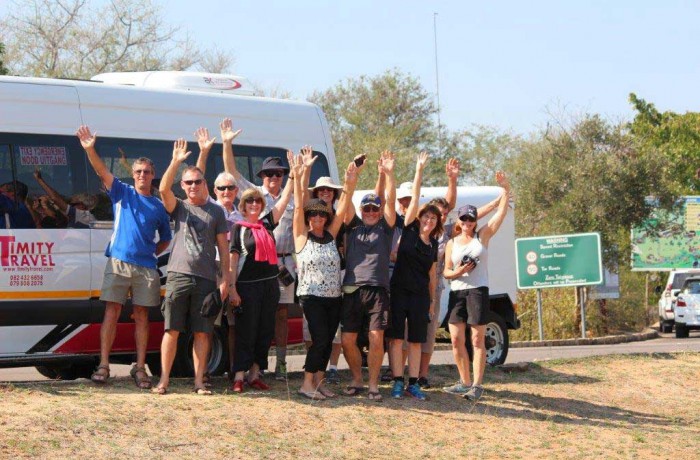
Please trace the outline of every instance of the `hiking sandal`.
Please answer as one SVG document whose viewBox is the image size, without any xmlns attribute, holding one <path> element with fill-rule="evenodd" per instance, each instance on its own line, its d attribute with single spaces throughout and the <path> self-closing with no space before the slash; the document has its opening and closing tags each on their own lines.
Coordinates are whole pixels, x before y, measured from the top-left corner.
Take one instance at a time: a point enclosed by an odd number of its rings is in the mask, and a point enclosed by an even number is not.
<svg viewBox="0 0 700 460">
<path fill-rule="evenodd" d="M 110 376 L 110 369 L 108 365 L 99 365 L 96 369 L 91 376 L 91 380 L 96 383 L 106 383 Z"/>
<path fill-rule="evenodd" d="M 133 366 L 130 372 L 131 377 L 133 378 L 137 388 L 142 389 L 151 389 L 152 385 L 150 378 L 147 373 L 144 367 Z"/>
</svg>

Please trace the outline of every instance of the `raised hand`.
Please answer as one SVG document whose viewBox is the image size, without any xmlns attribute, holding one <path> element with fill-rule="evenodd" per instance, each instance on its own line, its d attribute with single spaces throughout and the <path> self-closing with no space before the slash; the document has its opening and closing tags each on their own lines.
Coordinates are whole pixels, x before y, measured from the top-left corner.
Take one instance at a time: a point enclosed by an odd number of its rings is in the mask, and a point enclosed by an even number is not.
<svg viewBox="0 0 700 460">
<path fill-rule="evenodd" d="M 293 175 L 294 179 L 301 178 L 305 167 L 304 163 L 303 154 L 295 155 L 293 151 L 289 150 L 288 149 L 287 154 L 288 163 L 291 170 L 291 175 Z"/>
<path fill-rule="evenodd" d="M 210 136 L 207 128 L 200 127 L 195 131 L 194 135 L 197 140 L 199 147 L 200 151 L 204 152 L 208 152 L 214 144 L 216 138 L 210 138 Z"/>
<path fill-rule="evenodd" d="M 380 166 L 380 171 L 386 174 L 390 174 L 393 173 L 395 165 L 395 154 L 388 150 L 384 150 L 381 155 Z"/>
<path fill-rule="evenodd" d="M 510 185 L 505 173 L 505 172 L 499 170 L 499 171 L 496 172 L 496 180 L 499 185 L 500 186 L 506 190 L 510 190 Z"/>
<path fill-rule="evenodd" d="M 242 128 L 236 131 L 233 130 L 233 124 L 231 118 L 225 118 L 220 124 L 220 129 L 221 133 L 222 141 L 231 142 L 242 132 Z"/>
<path fill-rule="evenodd" d="M 311 146 L 306 145 L 301 148 L 300 152 L 303 161 L 304 167 L 309 168 L 314 164 L 318 157 L 313 157 L 313 150 Z"/>
<path fill-rule="evenodd" d="M 187 151 L 187 142 L 182 138 L 181 138 L 174 142 L 173 151 L 173 161 L 180 163 L 184 162 L 191 153 L 191 151 Z"/>
<path fill-rule="evenodd" d="M 421 151 L 419 154 L 417 159 L 416 168 L 422 171 L 425 167 L 428 161 L 428 153 L 425 151 Z"/>
<path fill-rule="evenodd" d="M 351 161 L 346 169 L 345 174 L 345 183 L 356 183 L 358 179 L 359 173 L 364 164 L 358 168 L 354 162 L 355 161 Z"/>
<path fill-rule="evenodd" d="M 96 133 L 91 133 L 89 127 L 85 125 L 81 125 L 77 131 L 76 134 L 79 139 L 81 144 L 84 149 L 90 149 L 94 148 L 96 140 Z"/>
<path fill-rule="evenodd" d="M 459 175 L 459 171 L 460 167 L 459 162 L 456 158 L 451 158 L 447 160 L 445 171 L 446 169 L 446 177 L 451 178 L 457 179 Z"/>
</svg>

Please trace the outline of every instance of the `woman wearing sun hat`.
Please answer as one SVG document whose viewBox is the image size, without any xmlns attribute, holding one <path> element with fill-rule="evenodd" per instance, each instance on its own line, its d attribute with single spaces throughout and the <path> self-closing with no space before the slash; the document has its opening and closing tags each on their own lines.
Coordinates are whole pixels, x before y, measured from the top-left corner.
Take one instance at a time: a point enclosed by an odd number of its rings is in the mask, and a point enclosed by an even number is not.
<svg viewBox="0 0 700 460">
<path fill-rule="evenodd" d="M 300 155 L 295 158 L 293 166 L 295 208 L 293 223 L 294 242 L 299 276 L 297 293 L 307 321 L 312 343 L 307 353 L 305 364 L 304 380 L 299 390 L 299 394 L 312 399 L 321 400 L 336 395 L 323 386 L 324 373 L 331 353 L 331 345 L 341 317 L 341 299 L 340 258 L 335 241 L 349 206 L 350 198 L 356 185 L 358 168 L 351 161 L 345 173 L 345 194 L 341 188 L 327 187 L 341 195 L 336 214 L 330 204 L 319 198 L 313 198 L 304 203 L 304 190 L 308 185 L 311 168 L 315 159 L 310 155 Z"/>
<path fill-rule="evenodd" d="M 508 207 L 509 184 L 504 173 L 500 170 L 496 175 L 496 180 L 503 189 L 496 213 L 489 220 L 485 227 L 477 230 L 478 209 L 471 205 L 462 206 L 458 211 L 460 233 L 448 242 L 445 249 L 445 262 L 444 277 L 450 281 L 450 293 L 447 313 L 454 357 L 460 374 L 460 382 L 444 389 L 448 392 L 461 395 L 469 400 L 477 400 L 483 393 L 482 383 L 486 360 L 485 335 L 487 314 L 489 310 L 488 247 L 489 241 L 498 230 L 506 215 Z M 469 358 L 465 343 L 467 325 L 469 325 L 474 352 L 473 365 L 473 384 L 469 370 Z"/>
</svg>

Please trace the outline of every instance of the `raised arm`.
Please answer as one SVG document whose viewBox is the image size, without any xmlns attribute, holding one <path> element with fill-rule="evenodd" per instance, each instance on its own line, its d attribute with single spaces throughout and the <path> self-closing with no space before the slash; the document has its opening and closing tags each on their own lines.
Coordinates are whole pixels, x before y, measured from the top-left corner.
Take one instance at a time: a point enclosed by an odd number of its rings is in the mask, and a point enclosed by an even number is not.
<svg viewBox="0 0 700 460">
<path fill-rule="evenodd" d="M 508 208 L 508 200 L 510 192 L 510 186 L 505 174 L 502 170 L 496 173 L 496 180 L 503 189 L 499 202 L 497 210 L 495 215 L 490 218 L 485 228 L 481 231 L 480 236 L 483 245 L 487 245 L 491 237 L 497 232 L 506 216 Z"/>
<path fill-rule="evenodd" d="M 456 158 L 452 158 L 448 160 L 446 167 L 446 174 L 448 182 L 448 189 L 445 198 L 448 204 L 448 212 L 454 209 L 456 205 L 457 193 L 457 185 L 459 173 L 459 162 Z"/>
<path fill-rule="evenodd" d="M 96 138 L 96 133 L 92 133 L 87 125 L 81 125 L 76 133 L 76 134 L 87 155 L 89 162 L 108 191 L 110 190 L 113 183 L 114 177 L 97 153 L 95 148 Z"/>
<path fill-rule="evenodd" d="M 374 190 L 375 195 L 380 196 L 380 203 L 383 208 L 386 202 L 386 198 L 384 193 L 386 178 L 381 166 L 382 162 L 382 156 L 380 153 L 380 157 L 377 161 L 377 166 L 378 174 L 377 179 Z"/>
<path fill-rule="evenodd" d="M 406 214 L 404 218 L 404 224 L 407 226 L 415 220 L 419 206 L 420 192 L 423 174 L 423 172 L 428 160 L 428 156 L 427 152 L 423 151 L 419 153 L 416 165 L 416 169 L 412 186 L 412 194 L 411 201 L 406 211 Z"/>
<path fill-rule="evenodd" d="M 360 171 L 364 168 L 364 163 L 358 168 L 353 161 L 349 163 L 345 173 L 344 186 L 337 206 L 336 213 L 328 229 L 335 239 L 343 223 L 346 219 L 346 214 L 352 213 L 351 218 L 354 213 L 354 207 L 351 207 L 353 194 L 355 190 Z"/>
<path fill-rule="evenodd" d="M 293 223 L 292 227 L 295 247 L 295 252 L 300 252 L 306 243 L 308 231 L 304 218 L 304 212 L 303 208 L 304 204 L 303 184 L 304 178 L 302 177 L 306 174 L 301 154 L 293 158 L 288 155 L 288 159 L 293 180 L 288 179 L 288 182 L 292 181 L 294 189 L 294 204 Z"/>
<path fill-rule="evenodd" d="M 172 213 L 177 203 L 176 197 L 172 191 L 172 187 L 175 177 L 180 166 L 191 153 L 192 152 L 186 150 L 187 146 L 187 142 L 182 138 L 181 138 L 174 142 L 172 160 L 162 177 L 159 187 L 161 198 L 167 212 Z"/>
<path fill-rule="evenodd" d="M 392 227 L 395 225 L 396 217 L 396 210 L 395 206 L 396 198 L 396 192 L 394 172 L 395 162 L 395 157 L 393 153 L 387 150 L 382 153 L 380 168 L 385 176 L 385 192 L 386 202 L 384 206 L 384 217 L 388 225 Z"/>
<path fill-rule="evenodd" d="M 232 122 L 230 118 L 226 118 L 221 122 L 220 127 L 223 149 L 223 160 L 225 172 L 232 174 L 237 181 L 241 176 L 235 165 L 235 160 L 233 152 L 232 141 L 243 131 L 240 129 L 234 132 Z"/>
<path fill-rule="evenodd" d="M 43 178 L 39 169 L 35 169 L 33 174 L 35 178 L 38 183 L 49 197 L 63 214 L 66 214 L 68 210 L 68 205 L 61 195 L 46 182 Z"/>
<path fill-rule="evenodd" d="M 294 186 L 294 180 L 288 179 L 282 192 L 280 198 L 271 209 L 273 220 L 276 224 L 280 220 L 282 216 L 285 211 L 292 194 Z M 287 153 L 288 162 L 291 166 L 294 161 L 294 153 L 290 150 L 288 150 Z"/>
<path fill-rule="evenodd" d="M 318 157 L 313 157 L 313 148 L 307 145 L 301 148 L 301 157 L 303 164 L 303 175 L 301 184 L 303 196 L 302 197 L 302 203 L 306 203 L 309 198 L 308 188 L 313 165 Z M 298 177 L 295 171 L 293 174 L 294 181 Z M 296 202 L 296 189 L 295 192 L 295 204 Z"/>
<path fill-rule="evenodd" d="M 500 196 L 490 202 L 482 206 L 477 209 L 477 219 L 482 218 L 490 213 L 497 208 L 500 202 L 501 198 Z"/>
<path fill-rule="evenodd" d="M 200 127 L 195 131 L 194 135 L 197 140 L 199 148 L 199 153 L 196 165 L 205 175 L 208 156 L 216 138 L 210 138 L 209 133 L 207 128 Z"/>
</svg>

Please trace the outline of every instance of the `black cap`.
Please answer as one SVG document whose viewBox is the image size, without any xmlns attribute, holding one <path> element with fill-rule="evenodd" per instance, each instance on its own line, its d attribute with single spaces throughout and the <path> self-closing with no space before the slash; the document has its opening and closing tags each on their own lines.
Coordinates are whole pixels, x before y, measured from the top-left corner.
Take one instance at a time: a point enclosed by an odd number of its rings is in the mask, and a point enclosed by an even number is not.
<svg viewBox="0 0 700 460">
<path fill-rule="evenodd" d="M 258 177 L 262 177 L 262 173 L 266 171 L 282 170 L 286 175 L 289 171 L 289 168 L 282 163 L 282 159 L 279 157 L 269 157 L 264 160 L 261 168 L 257 174 Z"/>
<path fill-rule="evenodd" d="M 458 208 L 458 218 L 461 220 L 470 220 L 477 221 L 477 208 L 471 205 L 466 205 Z"/>
</svg>

